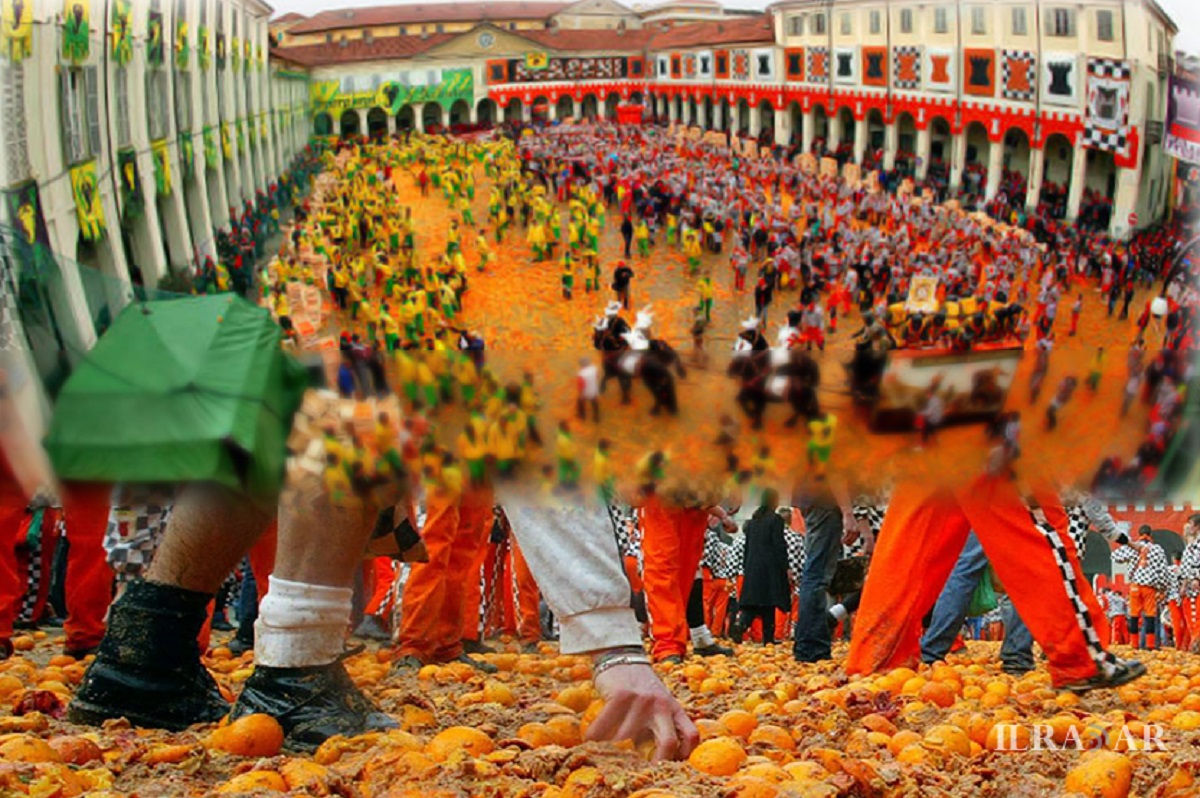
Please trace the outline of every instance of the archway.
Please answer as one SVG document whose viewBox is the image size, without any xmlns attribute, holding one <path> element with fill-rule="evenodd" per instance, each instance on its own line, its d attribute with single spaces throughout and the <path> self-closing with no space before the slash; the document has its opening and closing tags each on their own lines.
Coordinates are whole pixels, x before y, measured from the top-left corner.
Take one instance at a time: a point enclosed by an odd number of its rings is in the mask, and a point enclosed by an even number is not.
<svg viewBox="0 0 1200 798">
<path fill-rule="evenodd" d="M 743 99 L 737 101 L 736 112 L 736 132 L 740 135 L 749 135 L 750 119 L 750 110 L 748 102 Z"/>
<path fill-rule="evenodd" d="M 1011 206 L 1020 208 L 1024 205 L 1027 192 L 1031 147 L 1029 136 L 1021 128 L 1012 128 L 1005 133 L 1003 144 L 1003 173 L 1000 191 L 1004 192 Z"/>
<path fill-rule="evenodd" d="M 799 103 L 794 101 L 789 104 L 787 112 L 789 116 L 790 124 L 790 128 L 792 132 L 791 143 L 794 144 L 803 140 L 803 124 L 804 116 L 803 111 Z"/>
<path fill-rule="evenodd" d="M 719 129 L 728 131 L 730 129 L 731 117 L 731 109 L 729 101 L 723 98 L 719 100 L 717 107 L 717 120 Z"/>
<path fill-rule="evenodd" d="M 449 123 L 451 127 L 466 125 L 470 125 L 470 106 L 465 100 L 461 99 L 454 102 L 450 108 L 449 117 Z"/>
<path fill-rule="evenodd" d="M 816 104 L 813 109 L 813 132 L 812 149 L 815 154 L 825 154 L 830 147 L 829 136 L 829 118 L 824 105 Z"/>
<path fill-rule="evenodd" d="M 961 188 L 964 192 L 974 195 L 983 195 L 986 185 L 991 146 L 986 127 L 978 121 L 971 121 L 965 130 L 966 142 L 966 156 L 964 172 L 961 178 Z"/>
<path fill-rule="evenodd" d="M 952 136 L 950 124 L 943 117 L 935 117 L 929 122 L 930 140 L 930 166 L 936 163 L 945 164 L 951 155 L 952 145 Z"/>
<path fill-rule="evenodd" d="M 775 127 L 775 110 L 773 105 L 767 100 L 763 100 L 758 103 L 759 117 L 759 130 L 752 132 L 759 138 L 769 139 L 773 134 Z"/>
<path fill-rule="evenodd" d="M 491 98 L 481 98 L 477 104 L 476 111 L 477 125 L 489 127 L 494 125 L 497 117 L 496 110 L 496 104 Z"/>
<path fill-rule="evenodd" d="M 705 96 L 702 101 L 702 114 L 701 123 L 705 130 L 712 130 L 714 126 L 714 108 L 711 96 Z"/>
<path fill-rule="evenodd" d="M 509 102 L 504 111 L 504 122 L 511 124 L 519 124 L 524 121 L 524 109 L 521 100 L 512 97 Z"/>
<path fill-rule="evenodd" d="M 360 134 L 359 116 L 355 109 L 348 109 L 340 116 L 340 136 L 348 138 L 355 137 Z"/>
<path fill-rule="evenodd" d="M 1073 157 L 1073 145 L 1065 135 L 1056 133 L 1048 136 L 1043 146 L 1044 154 L 1044 173 L 1040 201 L 1047 205 L 1052 216 L 1060 219 L 1065 217 L 1067 201 L 1070 189 Z"/>
<path fill-rule="evenodd" d="M 582 105 L 582 110 L 581 114 L 582 118 L 589 120 L 594 120 L 598 115 L 599 102 L 595 95 L 587 94 L 583 96 Z"/>
<path fill-rule="evenodd" d="M 1113 152 L 1089 148 L 1086 154 L 1085 185 L 1078 220 L 1081 226 L 1099 231 L 1107 230 L 1111 220 L 1113 199 L 1116 191 L 1117 169 Z"/>
<path fill-rule="evenodd" d="M 693 97 L 687 100 L 686 109 L 686 115 L 685 120 L 689 126 L 698 124 L 698 105 L 696 99 Z"/>
<path fill-rule="evenodd" d="M 436 102 L 429 102 L 424 104 L 422 111 L 422 127 L 424 131 L 436 133 L 440 132 L 443 126 L 443 110 L 440 104 Z"/>
<path fill-rule="evenodd" d="M 641 92 L 637 91 L 634 91 L 630 93 L 629 102 L 632 104 L 643 104 L 646 102 Z"/>
<path fill-rule="evenodd" d="M 617 110 L 621 99 L 619 95 L 615 93 L 610 93 L 605 100 L 605 120 L 615 121 L 617 117 Z"/>
<path fill-rule="evenodd" d="M 560 96 L 556 104 L 556 114 L 559 120 L 565 120 L 574 118 L 575 114 L 575 104 L 573 98 L 568 95 Z"/>
<path fill-rule="evenodd" d="M 412 106 L 406 104 L 397 112 L 396 121 L 397 130 L 411 130 L 415 128 L 415 114 Z"/>
<path fill-rule="evenodd" d="M 870 108 L 867 113 L 867 144 L 866 151 L 863 156 L 863 165 L 868 168 L 878 168 L 882 166 L 881 157 L 886 145 L 886 129 L 882 112 L 876 108 Z"/>
<path fill-rule="evenodd" d="M 539 95 L 534 97 L 533 101 L 530 108 L 530 121 L 543 124 L 548 123 L 549 119 L 550 101 L 545 95 Z"/>
<path fill-rule="evenodd" d="M 837 110 L 836 115 L 839 131 L 839 140 L 832 143 L 835 155 L 839 158 L 849 157 L 853 151 L 853 144 L 855 136 L 856 121 L 850 108 L 843 106 Z"/>
<path fill-rule="evenodd" d="M 369 137 L 374 138 L 381 138 L 387 136 L 387 114 L 382 108 L 374 107 L 367 112 L 367 132 Z"/>
<path fill-rule="evenodd" d="M 914 117 L 908 112 L 901 112 L 896 119 L 897 131 L 897 149 L 894 167 L 906 175 L 912 175 L 915 167 L 915 157 L 917 133 Z"/>
<path fill-rule="evenodd" d="M 333 121 L 331 115 L 325 112 L 321 112 L 314 115 L 313 124 L 314 135 L 319 136 L 329 136 L 333 134 Z"/>
</svg>

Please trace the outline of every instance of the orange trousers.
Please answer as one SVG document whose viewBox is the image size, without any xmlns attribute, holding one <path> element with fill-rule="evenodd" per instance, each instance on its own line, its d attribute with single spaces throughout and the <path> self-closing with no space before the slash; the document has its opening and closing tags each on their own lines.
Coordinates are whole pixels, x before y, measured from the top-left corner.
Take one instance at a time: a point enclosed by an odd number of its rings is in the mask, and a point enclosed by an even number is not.
<svg viewBox="0 0 1200 798">
<path fill-rule="evenodd" d="M 65 649 L 69 651 L 86 650 L 98 646 L 104 636 L 106 615 L 113 596 L 114 573 L 108 564 L 103 545 L 110 508 L 111 485 L 104 483 L 67 483 L 62 496 L 67 539 L 69 543 L 65 588 L 65 600 L 68 614 L 64 622 L 66 638 Z"/>
<path fill-rule="evenodd" d="M 728 580 L 714 578 L 709 568 L 703 568 L 705 623 L 716 637 L 726 637 L 727 616 L 729 597 L 729 589 Z"/>
<path fill-rule="evenodd" d="M 523 644 L 541 641 L 541 630 L 539 609 L 540 592 L 514 537 L 510 537 L 501 544 L 489 544 L 484 547 L 480 564 L 467 578 L 463 617 L 462 639 L 476 641 L 500 631 L 517 636 Z"/>
<path fill-rule="evenodd" d="M 690 637 L 686 616 L 687 604 L 703 552 L 703 543 L 708 513 L 701 509 L 667 507 L 656 497 L 651 497 L 641 509 L 643 524 L 643 579 L 653 641 L 652 656 L 657 662 L 669 656 L 685 656 Z"/>
<path fill-rule="evenodd" d="M 390 557 L 381 556 L 372 558 L 364 563 L 364 575 L 366 576 L 371 595 L 364 609 L 364 615 L 376 615 L 387 612 L 389 608 L 389 596 L 398 573 L 399 564 Z"/>
<path fill-rule="evenodd" d="M 922 617 L 932 608 L 955 563 L 970 529 L 975 531 L 997 575 L 1032 634 L 1045 650 L 1053 683 L 1059 685 L 1095 675 L 1103 663 L 1114 660 L 1096 641 L 1098 627 L 1105 627 L 1104 638 L 1108 637 L 1107 622 L 1082 571 L 1074 548 L 1061 542 L 1066 538 L 1065 514 L 1055 495 L 1038 493 L 1037 498 L 1058 534 L 1049 535 L 1038 528 L 1012 481 L 988 476 L 955 490 L 908 484 L 898 486 L 890 502 L 854 626 L 846 672 L 863 674 L 918 664 Z"/>
<path fill-rule="evenodd" d="M 13 633 L 13 624 L 20 609 L 20 603 L 27 587 L 25 576 L 19 569 L 16 549 L 21 535 L 24 531 L 23 521 L 26 513 L 27 498 L 9 469 L 3 447 L 0 447 L 0 641 L 9 641 Z"/>
<path fill-rule="evenodd" d="M 1184 604 L 1185 599 L 1171 600 L 1168 604 L 1171 618 L 1175 644 L 1175 648 L 1179 650 L 1189 650 L 1191 642 L 1191 628 Z"/>
<path fill-rule="evenodd" d="M 434 493 L 429 499 L 425 527 L 422 534 L 429 556 L 429 562 L 413 564 L 403 595 L 397 657 L 413 656 L 426 663 L 451 661 L 462 654 L 462 638 L 466 575 L 479 560 L 480 552 L 485 546 L 493 519 L 493 504 L 491 490 L 472 489 L 458 500 L 448 500 Z"/>
</svg>

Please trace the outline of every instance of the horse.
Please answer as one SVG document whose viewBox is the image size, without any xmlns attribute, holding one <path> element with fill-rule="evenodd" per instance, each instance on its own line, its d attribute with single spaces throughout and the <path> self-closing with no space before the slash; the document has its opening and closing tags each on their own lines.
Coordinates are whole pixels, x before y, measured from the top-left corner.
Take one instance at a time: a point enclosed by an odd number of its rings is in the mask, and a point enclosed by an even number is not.
<svg viewBox="0 0 1200 798">
<path fill-rule="evenodd" d="M 751 422 L 753 429 L 761 429 L 766 408 L 770 403 L 782 403 L 791 406 L 793 413 L 784 424 L 789 428 L 794 427 L 802 415 L 811 420 L 820 414 L 817 390 L 820 380 L 819 366 L 809 355 L 798 350 L 769 350 L 762 354 L 734 356 L 730 364 L 727 374 L 738 379 L 741 385 L 736 400 Z"/>
<path fill-rule="evenodd" d="M 594 331 L 593 346 L 602 353 L 603 370 L 599 393 L 604 394 L 609 378 L 615 378 L 621 387 L 622 404 L 630 404 L 633 378 L 640 378 L 655 400 L 650 415 L 658 415 L 664 408 L 672 415 L 678 415 L 678 407 L 674 376 L 671 369 L 676 367 L 681 378 L 685 375 L 681 360 L 676 352 L 663 341 L 646 341 L 646 348 L 634 350 L 628 341 L 632 333 L 613 334 L 609 328 L 598 328 Z"/>
</svg>

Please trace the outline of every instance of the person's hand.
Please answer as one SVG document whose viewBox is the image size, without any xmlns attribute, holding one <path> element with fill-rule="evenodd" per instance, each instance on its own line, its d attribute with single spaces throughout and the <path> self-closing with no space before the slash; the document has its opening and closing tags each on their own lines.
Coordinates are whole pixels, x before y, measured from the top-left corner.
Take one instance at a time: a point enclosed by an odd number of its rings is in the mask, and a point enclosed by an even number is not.
<svg viewBox="0 0 1200 798">
<path fill-rule="evenodd" d="M 842 541 L 843 545 L 851 546 L 864 534 L 863 523 L 851 513 L 845 513 L 843 516 L 843 523 L 844 531 Z"/>
<path fill-rule="evenodd" d="M 730 534 L 735 534 L 738 530 L 738 523 L 730 517 L 727 516 L 722 519 L 722 525 L 726 532 Z"/>
<path fill-rule="evenodd" d="M 612 666 L 595 677 L 595 687 L 605 702 L 604 708 L 587 729 L 587 740 L 601 741 L 634 740 L 649 733 L 656 741 L 655 760 L 685 759 L 699 743 L 699 732 L 678 702 L 658 677 L 651 666 L 642 664 L 626 664 Z"/>
</svg>

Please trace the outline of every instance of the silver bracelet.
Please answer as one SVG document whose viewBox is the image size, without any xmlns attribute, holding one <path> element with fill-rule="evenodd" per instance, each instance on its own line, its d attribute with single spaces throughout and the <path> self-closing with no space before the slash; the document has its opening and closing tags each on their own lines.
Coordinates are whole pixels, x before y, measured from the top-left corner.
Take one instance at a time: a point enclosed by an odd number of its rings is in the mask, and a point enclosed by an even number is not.
<svg viewBox="0 0 1200 798">
<path fill-rule="evenodd" d="M 610 668 L 616 667 L 619 665 L 652 665 L 649 657 L 645 654 L 619 654 L 615 656 L 608 656 L 595 664 L 592 668 L 592 677 L 593 679 L 599 676 Z"/>
</svg>

